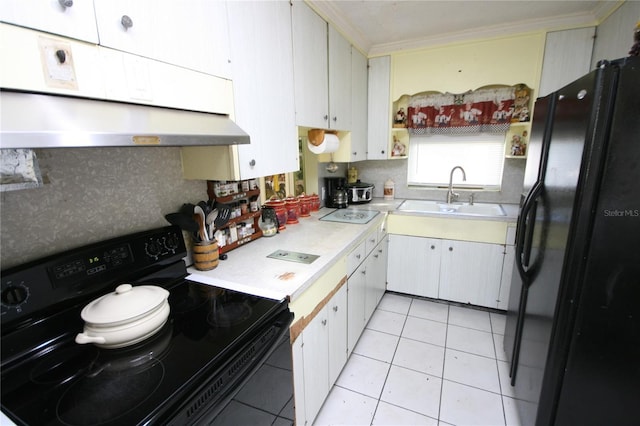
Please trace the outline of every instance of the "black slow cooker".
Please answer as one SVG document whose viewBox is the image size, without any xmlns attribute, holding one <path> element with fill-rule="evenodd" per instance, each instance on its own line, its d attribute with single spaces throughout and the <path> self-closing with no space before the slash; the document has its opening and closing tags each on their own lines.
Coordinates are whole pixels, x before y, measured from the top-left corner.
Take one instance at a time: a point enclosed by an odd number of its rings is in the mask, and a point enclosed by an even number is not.
<svg viewBox="0 0 640 426">
<path fill-rule="evenodd" d="M 348 202 L 350 204 L 362 204 L 367 203 L 371 201 L 373 197 L 373 193 L 374 185 L 369 183 L 364 183 L 359 180 L 355 183 L 351 183 L 347 184 Z"/>
</svg>

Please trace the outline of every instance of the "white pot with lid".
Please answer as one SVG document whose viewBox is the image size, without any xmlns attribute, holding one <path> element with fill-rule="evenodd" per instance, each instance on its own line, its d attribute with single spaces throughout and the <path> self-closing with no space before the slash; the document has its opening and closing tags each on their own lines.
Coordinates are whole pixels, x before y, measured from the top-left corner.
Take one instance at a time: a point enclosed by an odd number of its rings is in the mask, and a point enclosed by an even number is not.
<svg viewBox="0 0 640 426">
<path fill-rule="evenodd" d="M 168 300 L 169 292 L 161 287 L 149 285 L 133 286 L 129 284 L 121 284 L 111 293 L 102 296 L 94 300 L 84 307 L 80 314 L 85 323 L 83 332 L 77 335 L 75 341 L 80 344 L 92 343 L 99 347 L 110 348 L 119 348 L 129 346 L 139 342 L 157 333 L 167 321 L 170 310 Z"/>
</svg>

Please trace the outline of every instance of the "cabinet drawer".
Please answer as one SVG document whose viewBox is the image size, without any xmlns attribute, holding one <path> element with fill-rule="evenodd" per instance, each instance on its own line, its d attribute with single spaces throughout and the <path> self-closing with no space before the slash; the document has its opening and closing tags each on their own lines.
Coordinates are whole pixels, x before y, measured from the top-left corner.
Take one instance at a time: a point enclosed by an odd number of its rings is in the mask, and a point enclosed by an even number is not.
<svg viewBox="0 0 640 426">
<path fill-rule="evenodd" d="M 364 242 L 365 244 L 365 251 L 367 256 L 371 253 L 378 243 L 378 233 L 377 229 L 376 229 L 367 236 Z"/>
<path fill-rule="evenodd" d="M 358 267 L 366 257 L 366 241 L 361 243 L 348 255 L 347 260 L 347 264 L 348 276 L 351 276 Z"/>
</svg>

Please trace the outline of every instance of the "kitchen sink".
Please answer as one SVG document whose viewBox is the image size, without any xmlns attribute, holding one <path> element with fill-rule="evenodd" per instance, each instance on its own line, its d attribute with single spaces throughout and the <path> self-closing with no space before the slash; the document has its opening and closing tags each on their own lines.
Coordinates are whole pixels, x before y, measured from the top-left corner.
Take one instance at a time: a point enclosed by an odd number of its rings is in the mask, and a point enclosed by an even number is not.
<svg viewBox="0 0 640 426">
<path fill-rule="evenodd" d="M 464 203 L 454 203 L 448 204 L 444 202 L 440 202 L 428 200 L 404 200 L 396 210 L 407 212 L 430 213 L 449 215 L 491 216 L 506 216 L 506 213 L 500 204 L 486 203 L 476 203 L 472 204 Z"/>
</svg>

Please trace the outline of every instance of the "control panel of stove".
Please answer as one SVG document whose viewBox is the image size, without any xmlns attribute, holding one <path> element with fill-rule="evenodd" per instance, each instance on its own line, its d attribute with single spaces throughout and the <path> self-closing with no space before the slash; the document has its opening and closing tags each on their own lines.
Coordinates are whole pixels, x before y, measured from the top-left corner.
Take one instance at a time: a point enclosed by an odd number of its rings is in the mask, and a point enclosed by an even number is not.
<svg viewBox="0 0 640 426">
<path fill-rule="evenodd" d="M 156 269 L 165 263 L 178 261 L 186 255 L 186 249 L 180 229 L 176 227 L 166 227 L 158 229 L 116 238 L 69 251 L 2 272 L 0 287 L 0 313 L 3 322 L 52 305 L 58 302 L 103 289 L 109 285 L 125 282 L 132 276 L 138 277 L 144 275 L 144 271 Z"/>
</svg>

